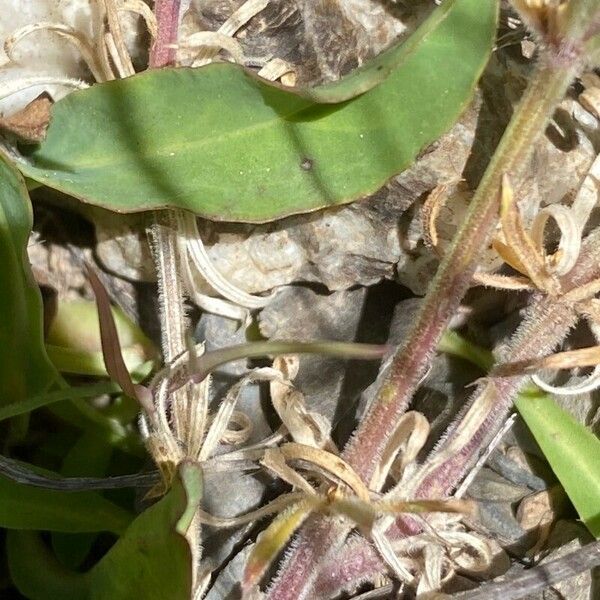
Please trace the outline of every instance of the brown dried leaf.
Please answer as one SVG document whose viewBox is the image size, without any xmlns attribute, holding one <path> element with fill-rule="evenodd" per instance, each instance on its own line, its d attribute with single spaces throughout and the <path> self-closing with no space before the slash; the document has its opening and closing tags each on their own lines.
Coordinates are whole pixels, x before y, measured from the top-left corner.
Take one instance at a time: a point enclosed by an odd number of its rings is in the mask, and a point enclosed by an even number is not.
<svg viewBox="0 0 600 600">
<path fill-rule="evenodd" d="M 8 117 L 0 117 L 0 131 L 11 134 L 18 137 L 20 141 L 27 143 L 36 143 L 41 141 L 45 138 L 46 132 L 50 119 L 50 112 L 53 102 L 50 96 L 44 92 L 18 112 Z"/>
<path fill-rule="evenodd" d="M 329 452 L 301 444 L 293 443 L 288 443 L 280 446 L 280 451 L 287 460 L 299 460 L 314 464 L 332 474 L 335 478 L 340 480 L 351 488 L 359 499 L 368 502 L 370 498 L 369 490 L 354 470 L 343 460 L 339 457 Z"/>
<path fill-rule="evenodd" d="M 504 241 L 494 240 L 494 247 L 506 262 L 520 272 L 528 276 L 537 287 L 553 295 L 559 295 L 560 287 L 556 279 L 549 274 L 544 259 L 524 226 L 521 215 L 515 202 L 512 186 L 508 177 L 504 176 L 502 184 L 501 197 L 501 223 Z"/>
<path fill-rule="evenodd" d="M 311 496 L 316 495 L 316 492 L 307 480 L 303 476 L 287 465 L 285 458 L 278 449 L 266 449 L 264 456 L 261 460 L 261 464 L 274 473 L 281 479 L 287 483 L 298 489 L 304 490 L 305 493 Z"/>
<path fill-rule="evenodd" d="M 294 441 L 303 444 L 328 450 L 337 453 L 335 446 L 330 438 L 331 424 L 326 417 L 318 413 L 308 411 L 305 404 L 304 395 L 290 383 L 290 379 L 294 378 L 298 372 L 299 360 L 298 356 L 284 356 L 275 358 L 274 367 L 282 373 L 284 380 L 274 379 L 270 382 L 271 401 L 278 415 Z"/>
<path fill-rule="evenodd" d="M 372 477 L 370 484 L 370 490 L 380 491 L 389 473 L 398 481 L 407 465 L 414 461 L 426 442 L 430 429 L 429 422 L 421 413 L 414 411 L 408 411 L 398 421 L 388 444 L 384 450 Z"/>
</svg>

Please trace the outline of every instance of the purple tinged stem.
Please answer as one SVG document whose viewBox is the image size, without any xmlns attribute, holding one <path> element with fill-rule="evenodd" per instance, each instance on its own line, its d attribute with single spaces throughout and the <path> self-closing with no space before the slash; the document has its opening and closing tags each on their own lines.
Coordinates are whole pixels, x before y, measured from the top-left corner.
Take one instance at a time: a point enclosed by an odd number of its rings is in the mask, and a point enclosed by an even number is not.
<svg viewBox="0 0 600 600">
<path fill-rule="evenodd" d="M 173 63 L 175 58 L 175 49 L 168 46 L 177 41 L 179 24 L 180 0 L 156 0 L 154 8 L 154 11 L 157 22 L 157 35 L 150 50 L 149 68 L 159 68 L 167 66 Z"/>
<path fill-rule="evenodd" d="M 405 342 L 396 353 L 388 377 L 384 382 L 376 400 L 342 455 L 366 481 L 370 478 L 397 420 L 407 408 L 411 398 L 434 355 L 440 339 L 468 289 L 481 254 L 488 244 L 498 219 L 500 183 L 506 172 L 517 178 L 527 165 L 535 141 L 543 131 L 557 104 L 562 98 L 576 71 L 574 67 L 556 70 L 542 64 L 531 81 L 489 165 L 473 198 L 466 218 L 441 264 L 421 306 L 414 325 Z"/>
</svg>

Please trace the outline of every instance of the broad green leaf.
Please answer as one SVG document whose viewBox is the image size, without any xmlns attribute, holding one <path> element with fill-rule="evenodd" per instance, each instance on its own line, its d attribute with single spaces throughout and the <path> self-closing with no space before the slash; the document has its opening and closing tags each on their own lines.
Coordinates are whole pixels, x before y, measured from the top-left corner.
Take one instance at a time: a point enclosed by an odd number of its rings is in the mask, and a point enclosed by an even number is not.
<svg viewBox="0 0 600 600">
<path fill-rule="evenodd" d="M 166 496 L 139 516 L 130 526 L 125 534 L 89 574 L 90 599 L 103 600 L 109 598 L 117 600 L 162 600 L 166 599 L 185 600 L 191 597 L 192 572 L 191 567 L 192 558 L 189 546 L 184 536 L 190 524 L 191 518 L 200 502 L 202 490 L 202 478 L 199 464 L 183 463 L 172 488 Z"/>
<path fill-rule="evenodd" d="M 67 492 L 45 489 L 18 483 L 0 475 L 0 527 L 10 529 L 42 530 L 68 532 L 88 532 L 107 531 L 119 534 L 125 530 L 131 519 L 130 513 L 102 497 L 100 494 L 92 492 Z"/>
<path fill-rule="evenodd" d="M 192 558 L 189 546 L 184 536 L 200 500 L 202 492 L 202 478 L 199 464 L 183 463 L 179 469 L 179 474 L 168 494 L 137 517 L 130 525 L 125 533 L 97 565 L 86 573 L 79 575 L 64 569 L 39 538 L 32 537 L 28 532 L 10 531 L 7 540 L 8 559 L 12 579 L 21 593 L 31 600 L 137 600 L 187 600 L 191 597 L 192 575 Z"/>
<path fill-rule="evenodd" d="M 558 406 L 550 396 L 535 389 L 522 392 L 515 403 L 520 413 L 543 452 L 545 457 L 562 485 L 582 520 L 595 537 L 600 538 L 600 439 L 570 414 Z"/>
<path fill-rule="evenodd" d="M 212 64 L 200 69 L 160 69 L 73 93 L 54 105 L 46 140 L 31 150 L 19 167 L 28 177 L 87 201 L 122 213 L 168 207 L 186 209 L 215 220 L 261 222 L 351 201 L 374 192 L 393 175 L 408 167 L 420 151 L 446 131 L 467 105 L 490 52 L 496 26 L 498 0 L 457 0 L 447 7 L 444 20 L 436 12 L 429 18 L 441 21 L 417 41 L 400 65 L 378 86 L 345 103 L 322 105 L 257 79 L 233 64 Z"/>
<path fill-rule="evenodd" d="M 32 225 L 32 210 L 25 184 L 19 173 L 0 156 L 0 316 L 0 406 L 23 400 L 46 390 L 57 375 L 46 354 L 43 343 L 42 304 L 39 290 L 33 279 L 27 257 L 26 250 Z"/>
</svg>

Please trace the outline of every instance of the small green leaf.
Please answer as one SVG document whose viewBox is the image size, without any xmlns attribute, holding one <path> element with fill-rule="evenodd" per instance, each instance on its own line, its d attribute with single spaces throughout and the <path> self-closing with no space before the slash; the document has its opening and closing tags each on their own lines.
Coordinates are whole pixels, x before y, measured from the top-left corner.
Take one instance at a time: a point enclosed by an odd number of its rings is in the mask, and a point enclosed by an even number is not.
<svg viewBox="0 0 600 600">
<path fill-rule="evenodd" d="M 130 513 L 102 497 L 100 494 L 92 492 L 67 492 L 45 489 L 18 483 L 0 475 L 0 527 L 10 529 L 42 530 L 68 532 L 74 533 L 108 531 L 119 535 L 125 530 L 131 519 Z"/>
<path fill-rule="evenodd" d="M 75 92 L 54 105 L 47 138 L 18 165 L 27 176 L 89 202 L 123 213 L 167 207 L 180 208 L 217 220 L 261 222 L 351 201 L 374 192 L 393 175 L 408 167 L 420 151 L 452 126 L 469 101 L 489 55 L 495 35 L 498 0 L 456 0 L 435 10 L 430 19 L 408 42 L 410 51 L 400 61 L 393 51 L 374 67 L 386 73 L 389 65 L 396 67 L 380 85 L 347 102 L 323 105 L 251 76 L 244 69 L 230 64 L 212 64 L 200 69 L 160 69 Z M 345 91 L 332 92 L 344 97 L 372 84 L 368 69 Z"/>
<path fill-rule="evenodd" d="M 19 173 L 0 156 L 0 262 L 2 266 L 0 272 L 0 369 L 0 406 L 22 400 L 45 391 L 58 376 L 48 359 L 43 344 L 42 302 L 39 290 L 33 279 L 27 257 L 26 250 L 32 225 L 32 210 L 25 184 Z"/>
<path fill-rule="evenodd" d="M 520 413 L 543 452 L 545 457 L 562 485 L 582 520 L 595 537 L 600 538 L 600 439 L 570 414 L 558 406 L 551 397 L 534 388 L 521 393 L 515 403 Z"/>
</svg>

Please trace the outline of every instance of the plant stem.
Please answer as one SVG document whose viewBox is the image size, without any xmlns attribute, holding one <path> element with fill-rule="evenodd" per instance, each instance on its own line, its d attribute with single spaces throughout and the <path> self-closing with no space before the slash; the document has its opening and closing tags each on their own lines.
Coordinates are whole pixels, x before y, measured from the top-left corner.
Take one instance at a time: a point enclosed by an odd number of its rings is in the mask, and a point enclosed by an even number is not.
<svg viewBox="0 0 600 600">
<path fill-rule="evenodd" d="M 169 364 L 185 347 L 185 325 L 182 288 L 180 279 L 177 246 L 177 222 L 176 215 L 173 211 L 153 212 L 154 220 L 151 227 L 153 245 L 152 249 L 156 264 L 160 310 L 161 333 L 163 338 L 163 356 L 165 363 Z M 149 68 L 163 67 L 173 63 L 175 55 L 173 49 L 168 47 L 177 41 L 179 21 L 180 0 L 156 0 L 154 10 L 157 23 L 157 36 L 150 50 Z"/>
<path fill-rule="evenodd" d="M 462 480 L 463 476 L 474 465 L 493 437 L 502 426 L 515 398 L 528 378 L 522 377 L 496 378 L 481 382 L 459 419 L 450 426 L 442 437 L 444 441 L 428 458 L 408 484 L 398 491 L 402 497 L 439 498 L 451 492 Z M 511 362 L 545 355 L 566 336 L 577 317 L 569 302 L 543 297 L 533 299 L 524 316 L 523 322 L 502 354 L 501 361 Z M 364 539 L 361 545 L 356 541 L 339 549 L 320 571 L 315 587 L 320 592 L 326 590 L 336 595 L 372 578 L 377 572 L 378 559 L 381 573 L 386 567 L 370 545 Z M 585 241 L 576 267 L 563 278 L 562 284 L 565 291 L 583 286 L 600 277 L 600 232 L 594 231 Z M 438 350 L 459 356 L 477 365 L 487 372 L 494 359 L 489 351 L 466 342 L 452 332 L 445 332 Z M 397 519 L 385 534 L 392 539 L 404 538 L 421 532 L 419 525 L 407 515 Z M 334 526 L 322 534 L 323 538 L 327 535 L 334 539 Z"/>
<path fill-rule="evenodd" d="M 150 51 L 149 68 L 158 68 L 170 65 L 174 62 L 175 54 L 175 49 L 168 47 L 177 41 L 179 24 L 179 20 L 180 0 L 155 0 L 154 12 L 157 22 L 157 35 Z"/>
<path fill-rule="evenodd" d="M 488 244 L 497 220 L 500 184 L 504 173 L 516 178 L 527 165 L 535 141 L 544 130 L 558 103 L 563 97 L 576 72 L 575 66 L 559 68 L 551 67 L 542 62 L 533 77 L 489 165 L 471 202 L 468 214 L 440 266 L 417 315 L 416 320 L 403 346 L 399 348 L 393 360 L 388 377 L 384 382 L 374 403 L 344 452 L 344 457 L 367 482 L 397 420 L 406 409 L 411 398 L 431 360 L 442 335 L 468 289 L 479 258 Z"/>
<path fill-rule="evenodd" d="M 154 212 L 154 221 L 151 227 L 152 248 L 157 270 L 161 330 L 164 362 L 168 365 L 185 349 L 186 324 L 183 289 L 180 275 L 178 245 L 178 216 L 176 211 L 167 210 L 162 212 Z M 168 47 L 177 41 L 179 24 L 180 0 L 156 0 L 154 9 L 157 22 L 157 36 L 150 51 L 149 68 L 157 68 L 167 66 L 173 63 L 175 58 L 175 50 Z M 195 419 L 200 410 L 199 403 L 194 403 L 189 386 L 172 394 L 170 399 L 172 408 L 173 419 L 176 435 L 186 448 L 192 448 L 187 442 L 196 438 L 199 432 L 194 431 Z M 202 557 L 201 526 L 196 512 L 185 535 L 189 544 L 192 556 L 192 572 L 194 596 L 199 585 L 200 562 Z"/>
<path fill-rule="evenodd" d="M 528 380 L 528 376 L 498 377 L 492 368 L 489 379 L 480 384 L 459 419 L 449 427 L 443 437 L 443 442 L 424 463 L 411 481 L 408 493 L 420 498 L 442 497 L 451 492 L 460 482 L 462 477 L 476 461 L 487 444 L 500 428 L 520 388 Z M 550 352 L 561 343 L 577 320 L 578 315 L 571 302 L 547 296 L 541 296 L 534 299 L 525 314 L 521 324 L 500 357 L 500 362 L 516 363 L 542 357 Z M 564 293 L 593 281 L 600 276 L 600 232 L 594 231 L 584 242 L 578 263 L 560 282 Z M 473 355 L 481 362 L 486 360 L 485 352 Z"/>
</svg>

